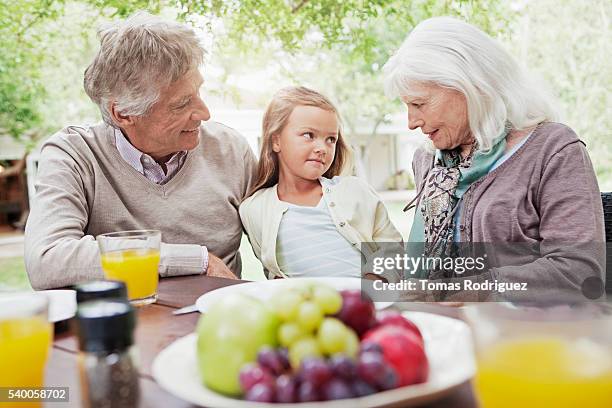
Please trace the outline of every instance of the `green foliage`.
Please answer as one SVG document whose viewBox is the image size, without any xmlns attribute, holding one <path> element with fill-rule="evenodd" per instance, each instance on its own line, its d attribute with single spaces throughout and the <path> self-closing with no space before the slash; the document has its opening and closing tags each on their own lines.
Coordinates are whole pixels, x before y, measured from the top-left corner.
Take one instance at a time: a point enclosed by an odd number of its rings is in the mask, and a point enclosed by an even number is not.
<svg viewBox="0 0 612 408">
<path fill-rule="evenodd" d="M 223 71 L 218 77 L 217 91 L 226 95 L 256 99 L 260 108 L 278 87 L 288 83 L 299 83 L 317 88 L 332 97 L 340 107 L 348 130 L 362 129 L 366 123 L 372 136 L 390 114 L 401 109 L 397 101 L 391 101 L 383 95 L 381 68 L 412 28 L 422 20 L 436 15 L 452 15 L 472 23 L 505 42 L 513 53 L 544 78 L 559 97 L 568 122 L 587 143 L 603 189 L 612 189 L 612 145 L 610 141 L 612 120 L 609 86 L 612 66 L 607 61 L 611 48 L 609 25 L 612 3 L 604 0 L 585 2 L 578 0 L 543 0 L 524 2 L 508 2 L 500 0 L 137 0 L 0 0 L 0 131 L 18 137 L 32 130 L 57 128 L 69 121 L 88 119 L 98 114 L 83 92 L 79 78 L 96 48 L 95 26 L 103 20 L 125 17 L 140 9 L 180 18 L 204 30 L 210 41 L 209 54 Z M 265 69 L 275 81 L 268 91 L 254 97 L 231 83 L 231 77 Z"/>
<path fill-rule="evenodd" d="M 388 0 L 367 2 L 361 1 L 328 1 L 297 2 L 301 7 L 284 2 L 279 12 L 272 5 L 277 1 L 246 1 L 241 4 L 260 5 L 259 12 L 275 22 L 273 27 L 258 25 L 259 14 L 249 21 L 236 9 L 220 9 L 215 12 L 225 15 L 223 36 L 219 36 L 214 54 L 225 54 L 233 57 L 233 61 L 249 61 L 249 70 L 278 65 L 282 77 L 290 78 L 293 83 L 311 86 L 331 96 L 341 108 L 345 124 L 351 132 L 369 125 L 371 134 L 375 136 L 377 127 L 386 121 L 388 116 L 399 109 L 399 103 L 388 99 L 383 92 L 381 68 L 415 25 L 427 18 L 438 15 L 450 15 L 466 20 L 479 26 L 493 35 L 506 32 L 512 15 L 501 1 L 454 1 L 424 0 L 406 1 Z M 191 0 L 196 4 L 210 11 L 211 2 Z M 228 70 L 242 69 L 234 64 L 226 64 Z M 266 28 L 273 31 L 260 32 L 258 37 L 254 31 Z M 301 27 L 301 31 L 295 31 L 295 27 Z M 327 18 L 332 13 L 334 18 Z"/>
<path fill-rule="evenodd" d="M 353 55 L 357 55 L 368 64 L 382 57 L 379 51 L 381 34 L 405 34 L 417 23 L 423 19 L 437 15 L 453 15 L 475 23 L 490 33 L 496 33 L 505 29 L 508 22 L 502 1 L 468 0 L 368 0 L 293 0 L 235 0 L 229 1 L 207 0 L 177 0 L 183 17 L 197 15 L 222 19 L 226 28 L 224 42 L 234 44 L 244 50 L 265 49 L 278 42 L 285 51 L 296 52 L 310 45 L 328 48 L 341 48 Z"/>
<path fill-rule="evenodd" d="M 612 44 L 610 32 L 610 19 L 612 15 L 612 2 L 603 0 L 595 0 L 587 2 L 576 0 L 540 0 L 536 2 L 528 2 L 525 9 L 521 11 L 521 18 L 517 20 L 512 43 L 514 47 L 513 54 L 521 57 L 530 70 L 536 72 L 551 86 L 551 90 L 559 99 L 563 116 L 562 121 L 574 129 L 578 135 L 586 144 L 595 168 L 602 191 L 612 191 L 612 98 L 610 83 L 612 76 L 612 65 L 608 62 L 612 51 Z"/>
<path fill-rule="evenodd" d="M 21 137 L 26 132 L 38 126 L 42 119 L 38 109 L 39 104 L 45 93 L 44 86 L 40 80 L 40 71 L 43 59 L 42 53 L 38 51 L 44 48 L 44 39 L 38 29 L 42 23 L 57 17 L 61 13 L 63 6 L 63 1 L 41 0 L 27 0 L 18 2 L 7 0 L 3 0 L 0 4 L 0 36 L 1 40 L 0 67 L 0 126 L 3 131 L 17 138 Z"/>
<path fill-rule="evenodd" d="M 36 109 L 38 99 L 44 95 L 44 87 L 40 83 L 37 71 L 32 72 L 30 76 L 21 81 L 16 81 L 17 73 L 23 73 L 21 61 L 29 61 L 28 56 L 17 50 L 6 49 L 4 52 L 0 53 L 0 122 L 3 131 L 17 138 L 24 134 L 28 130 L 39 125 L 41 121 L 41 117 Z M 30 65 L 27 69 L 32 70 Z"/>
<path fill-rule="evenodd" d="M 164 5 L 163 1 L 155 0 L 84 0 L 83 2 L 90 5 L 95 9 L 101 11 L 102 14 L 110 18 L 124 18 L 139 10 L 147 10 L 154 14 L 158 14 Z"/>
<path fill-rule="evenodd" d="M 60 78 L 64 68 L 83 52 L 83 41 L 79 42 L 83 29 L 92 30 L 83 14 L 75 16 L 79 24 L 65 25 L 59 27 L 54 24 L 63 18 L 67 9 L 76 7 L 74 3 L 67 3 L 63 0 L 26 0 L 20 1 L 0 0 L 0 85 L 0 133 L 7 133 L 27 144 L 32 144 L 31 137 L 39 137 L 58 125 L 51 122 L 56 114 L 66 108 L 62 106 L 50 106 L 57 102 L 57 95 L 48 95 L 50 90 L 57 91 L 56 84 L 44 81 L 51 79 L 66 83 L 66 78 Z M 124 17 L 137 9 L 146 8 L 153 12 L 159 12 L 162 5 L 159 1 L 135 0 L 94 0 L 82 2 L 95 6 L 98 13 L 89 16 L 95 21 L 101 16 L 108 18 L 115 16 Z M 70 42 L 78 48 L 66 47 Z M 72 30 L 75 36 L 65 35 Z M 74 85 L 74 77 L 69 80 Z"/>
<path fill-rule="evenodd" d="M 4 290 L 26 290 L 31 289 L 26 271 L 23 257 L 12 257 L 8 258 L 0 258 L 0 293 Z"/>
</svg>

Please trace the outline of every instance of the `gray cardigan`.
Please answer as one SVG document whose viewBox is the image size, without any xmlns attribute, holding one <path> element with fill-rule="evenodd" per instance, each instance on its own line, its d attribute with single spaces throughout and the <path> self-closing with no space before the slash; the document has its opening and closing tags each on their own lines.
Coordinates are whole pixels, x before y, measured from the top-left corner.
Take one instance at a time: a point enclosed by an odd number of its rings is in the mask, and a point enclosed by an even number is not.
<svg viewBox="0 0 612 408">
<path fill-rule="evenodd" d="M 461 242 L 483 242 L 496 244 L 505 243 L 507 250 L 503 258 L 492 260 L 495 267 L 479 279 L 496 279 L 508 282 L 529 282 L 529 300 L 545 292 L 559 290 L 580 293 L 584 280 L 589 277 L 605 279 L 605 257 L 603 212 L 600 194 L 594 170 L 584 145 L 570 127 L 557 123 L 542 123 L 526 142 L 507 160 L 497 168 L 473 184 L 464 195 L 459 227 Z M 432 153 L 420 148 L 415 154 L 413 162 L 416 183 L 420 188 L 432 163 Z M 511 246 L 532 245 L 539 247 L 540 257 L 534 260 L 519 250 L 512 254 Z"/>
</svg>

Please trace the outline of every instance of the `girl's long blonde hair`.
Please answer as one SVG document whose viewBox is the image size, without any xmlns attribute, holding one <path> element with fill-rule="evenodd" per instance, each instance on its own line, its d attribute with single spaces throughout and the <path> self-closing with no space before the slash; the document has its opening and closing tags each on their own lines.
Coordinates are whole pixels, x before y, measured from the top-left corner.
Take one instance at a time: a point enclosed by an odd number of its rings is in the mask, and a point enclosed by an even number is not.
<svg viewBox="0 0 612 408">
<path fill-rule="evenodd" d="M 277 92 L 268 106 L 264 115 L 262 126 L 262 136 L 257 178 L 247 197 L 261 189 L 273 186 L 278 183 L 279 175 L 279 167 L 277 154 L 272 147 L 273 136 L 280 134 L 286 125 L 294 108 L 298 106 L 311 106 L 336 113 L 339 125 L 335 156 L 330 168 L 324 173 L 322 177 L 331 178 L 341 174 L 350 167 L 352 154 L 350 149 L 343 137 L 341 127 L 341 119 L 338 111 L 329 99 L 318 92 L 302 86 L 298 87 L 286 87 Z"/>
</svg>

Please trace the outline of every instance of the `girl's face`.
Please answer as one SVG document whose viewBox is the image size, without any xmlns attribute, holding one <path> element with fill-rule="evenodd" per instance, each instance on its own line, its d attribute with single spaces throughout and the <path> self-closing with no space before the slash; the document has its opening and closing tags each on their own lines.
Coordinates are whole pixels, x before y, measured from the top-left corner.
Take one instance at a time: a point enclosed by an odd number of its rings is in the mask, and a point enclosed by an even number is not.
<svg viewBox="0 0 612 408">
<path fill-rule="evenodd" d="M 285 180 L 301 179 L 306 180 L 315 180 L 322 176 L 330 167 L 335 157 L 336 143 L 338 139 L 339 127 L 336 113 L 312 106 L 296 106 L 291 113 L 285 126 L 279 135 L 274 135 L 272 139 L 273 151 L 277 153 L 279 165 L 279 178 Z"/>
</svg>

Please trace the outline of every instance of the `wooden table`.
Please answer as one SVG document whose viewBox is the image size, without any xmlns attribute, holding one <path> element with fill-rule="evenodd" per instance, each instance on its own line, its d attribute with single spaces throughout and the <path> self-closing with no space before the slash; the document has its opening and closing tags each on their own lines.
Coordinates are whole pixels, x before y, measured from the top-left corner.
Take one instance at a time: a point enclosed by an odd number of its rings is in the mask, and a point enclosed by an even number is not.
<svg viewBox="0 0 612 408">
<path fill-rule="evenodd" d="M 171 313 L 175 309 L 193 304 L 200 295 L 217 288 L 245 282 L 201 276 L 190 276 L 186 277 L 166 278 L 160 280 L 157 303 L 138 309 L 137 327 L 135 336 L 140 358 L 141 407 L 186 408 L 195 406 L 176 397 L 162 389 L 152 378 L 151 367 L 157 354 L 175 340 L 193 332 L 200 314 L 196 313 L 176 316 Z M 69 387 L 70 403 L 46 403 L 47 408 L 81 407 L 81 399 L 77 363 L 78 345 L 75 337 L 70 333 L 63 333 L 56 336 L 46 371 L 46 386 Z M 477 407 L 472 394 L 470 383 L 466 382 L 443 399 L 422 408 L 473 408 Z"/>
</svg>

